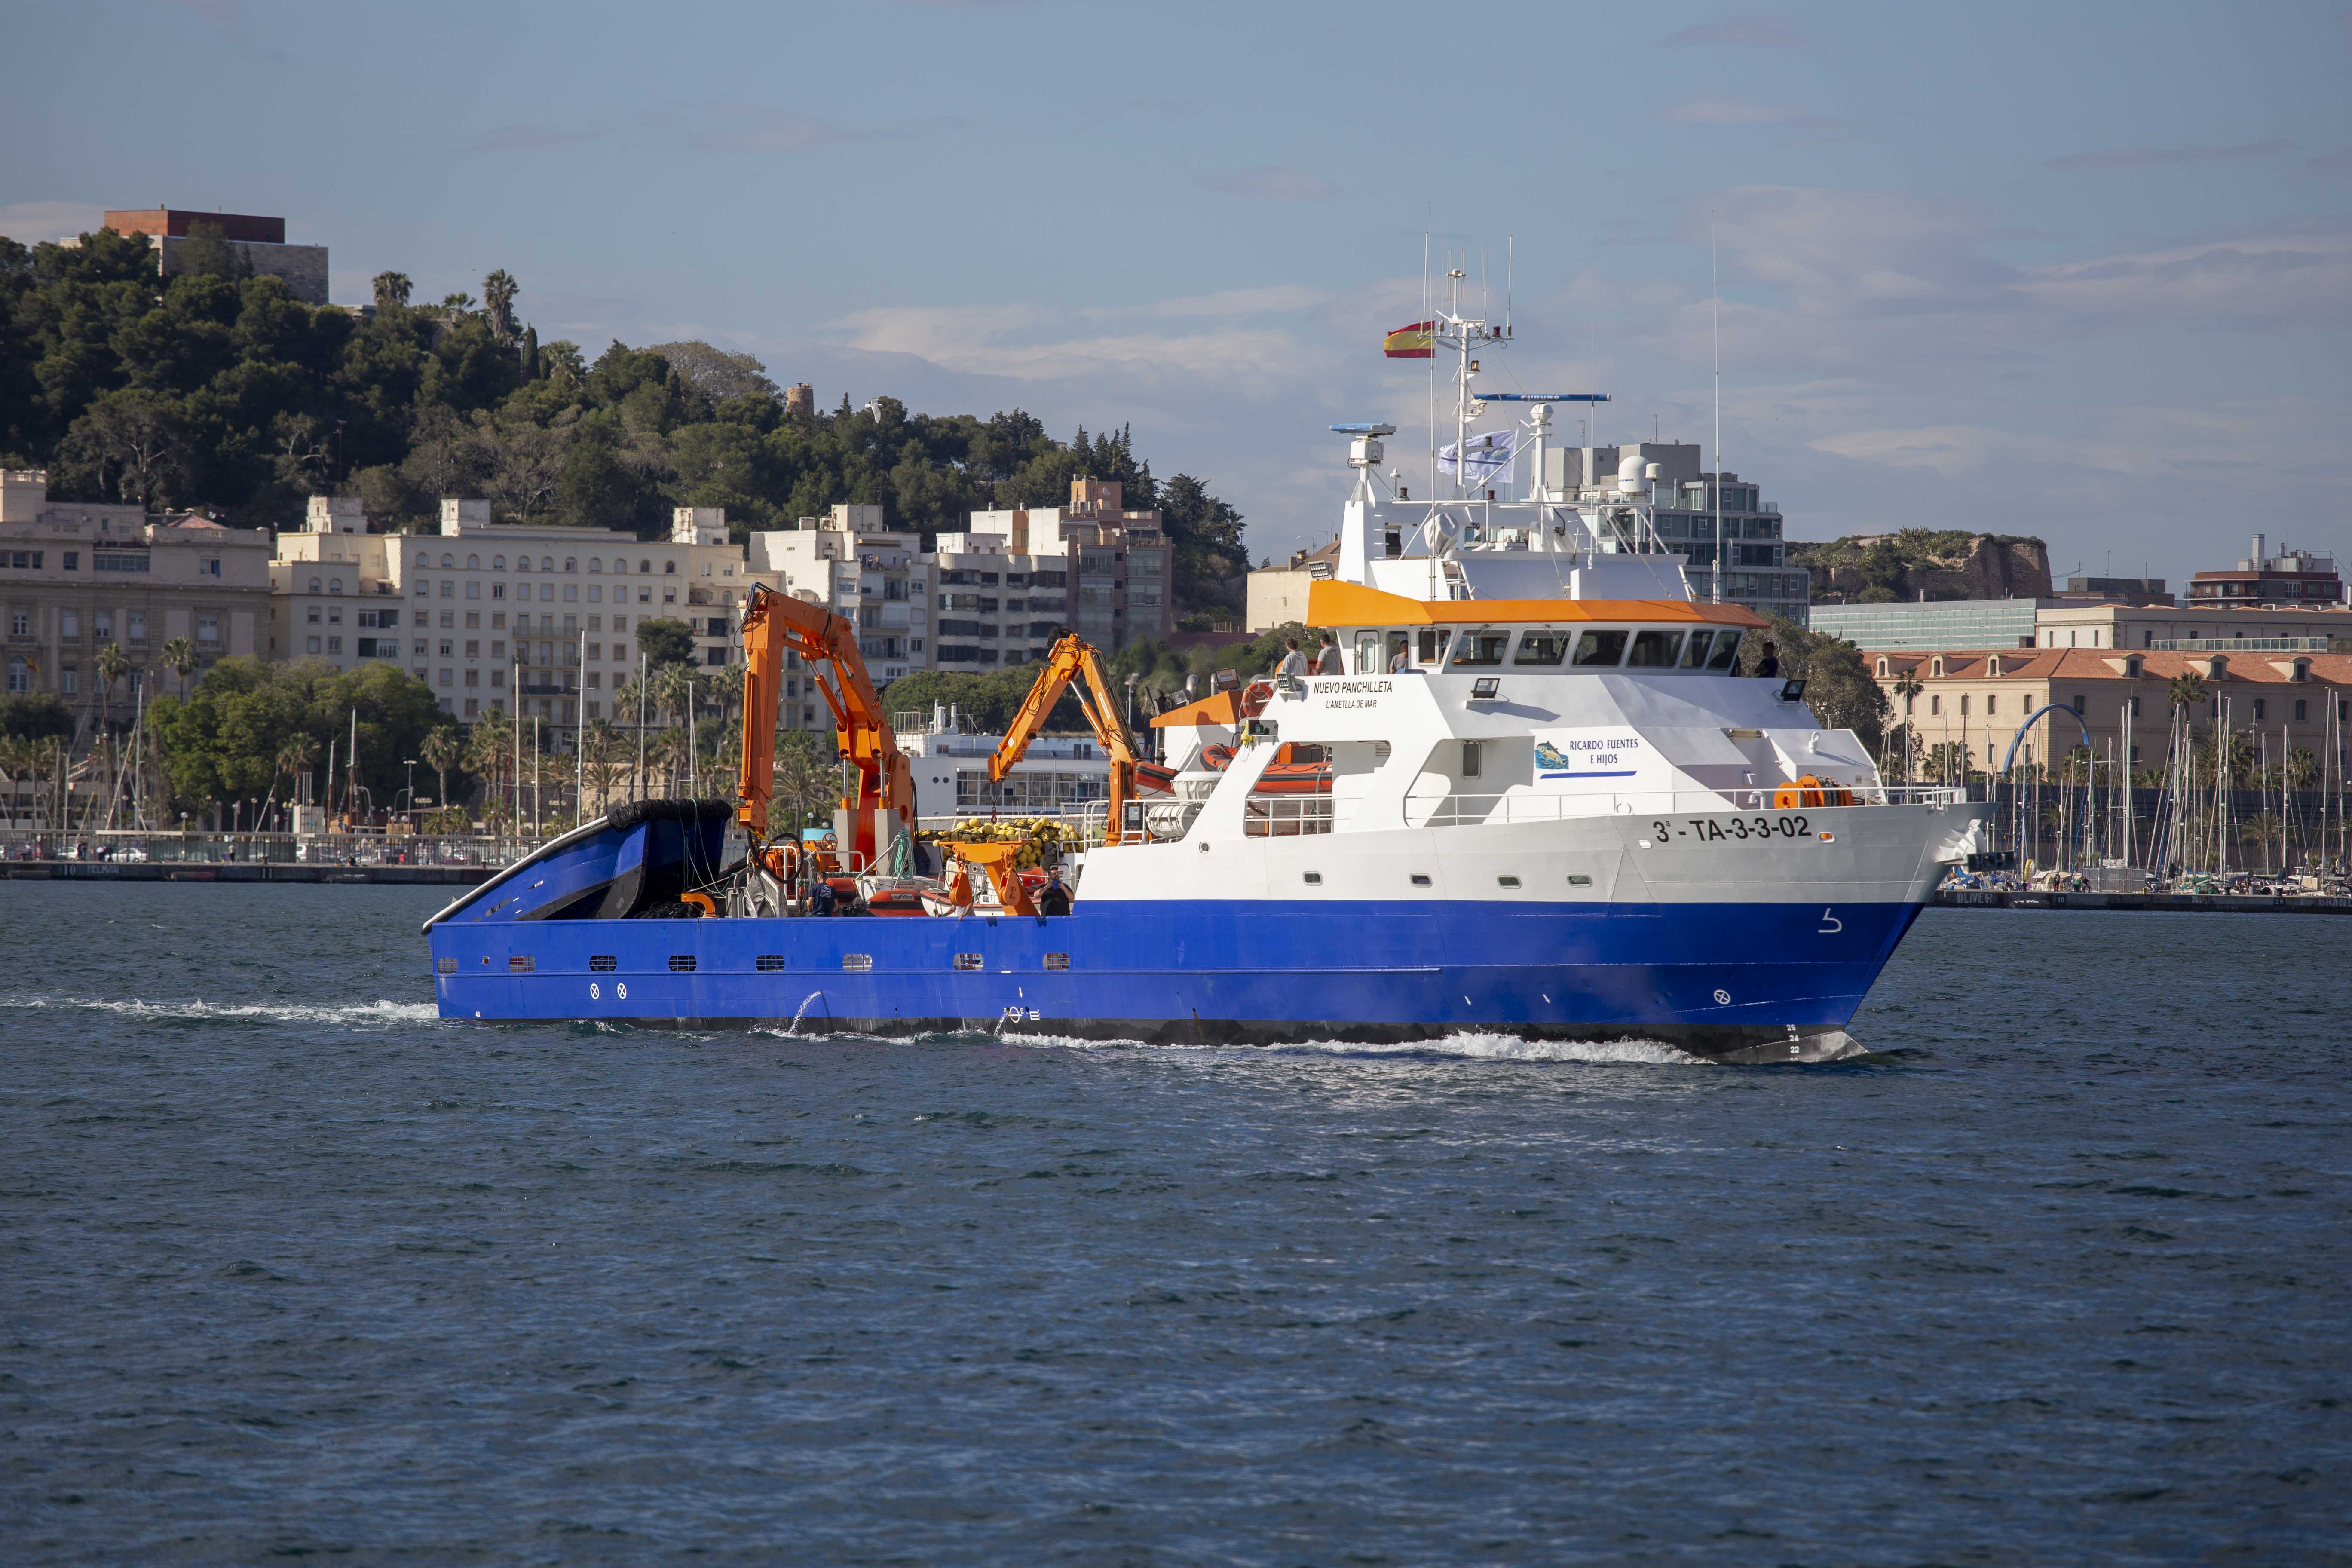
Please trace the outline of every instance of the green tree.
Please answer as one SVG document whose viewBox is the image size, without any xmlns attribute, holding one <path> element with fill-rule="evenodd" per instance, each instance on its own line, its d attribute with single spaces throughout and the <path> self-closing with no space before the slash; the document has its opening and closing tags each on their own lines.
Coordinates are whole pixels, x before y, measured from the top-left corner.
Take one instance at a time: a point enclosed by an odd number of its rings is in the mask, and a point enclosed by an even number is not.
<svg viewBox="0 0 2352 1568">
<path fill-rule="evenodd" d="M 54 736 L 70 736 L 75 727 L 71 711 L 58 697 L 47 693 L 22 693 L 0 696 L 0 734 L 30 742 Z"/>
<path fill-rule="evenodd" d="M 183 802 L 224 803 L 267 796 L 282 770 L 279 757 L 289 741 L 306 735 L 322 755 L 331 743 L 338 750 L 338 794 L 342 768 L 351 765 L 350 741 L 356 724 L 359 784 L 375 799 L 388 802 L 403 785 L 404 764 L 435 730 L 452 725 L 427 686 L 393 666 L 374 662 L 345 673 L 316 661 L 284 665 L 247 657 L 216 661 L 184 699 L 165 695 L 149 711 L 161 744 L 164 773 L 175 796 Z"/>
<path fill-rule="evenodd" d="M 667 666 L 690 663 L 696 656 L 691 630 L 682 622 L 665 617 L 638 621 L 635 632 L 635 644 L 656 670 Z"/>
<path fill-rule="evenodd" d="M 389 270 L 377 274 L 373 280 L 373 301 L 379 312 L 404 309 L 409 305 L 413 286 L 410 279 L 404 273 Z"/>
<path fill-rule="evenodd" d="M 1780 616 L 1767 615 L 1768 627 L 1762 634 L 1750 633 L 1743 641 L 1740 658 L 1743 670 L 1753 673 L 1766 640 L 1776 646 L 1781 677 L 1805 680 L 1805 705 L 1825 728 L 1851 730 L 1873 752 L 1883 749 L 1891 705 L 1856 645 L 1811 632 Z"/>
</svg>

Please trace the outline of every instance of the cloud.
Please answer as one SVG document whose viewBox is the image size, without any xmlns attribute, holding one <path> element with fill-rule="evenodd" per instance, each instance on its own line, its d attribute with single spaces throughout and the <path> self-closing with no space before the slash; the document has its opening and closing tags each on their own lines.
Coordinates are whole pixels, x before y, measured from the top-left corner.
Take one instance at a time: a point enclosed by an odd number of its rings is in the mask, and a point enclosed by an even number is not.
<svg viewBox="0 0 2352 1568">
<path fill-rule="evenodd" d="M 1091 318 L 1139 314 L 1157 317 L 1233 316 L 1308 310 L 1324 303 L 1331 298 L 1328 291 L 1297 285 L 1276 285 L 1157 301 L 1143 306 L 1091 308 L 1082 313 Z"/>
<path fill-rule="evenodd" d="M 2347 148 L 2310 160 L 2307 166 L 2312 172 L 2326 175 L 2335 176 L 2352 175 L 2352 148 Z"/>
<path fill-rule="evenodd" d="M 1661 109 L 1659 118 L 1668 121 L 1720 125 L 1781 124 L 1797 122 L 1803 118 L 1795 109 L 1728 98 L 1697 97 Z"/>
<path fill-rule="evenodd" d="M 2273 156 L 2292 149 L 2293 143 L 2281 138 L 2252 142 L 2220 145 L 2192 145 L 2166 148 L 2131 148 L 2071 154 L 2049 160 L 2045 167 L 2064 172 L 2246 162 Z"/>
<path fill-rule="evenodd" d="M 856 312 L 835 324 L 848 331 L 850 345 L 865 351 L 907 353 L 960 372 L 991 374 L 1024 382 L 1054 382 L 1113 372 L 1132 378 L 1157 382 L 1173 373 L 1197 376 L 1263 378 L 1295 374 L 1306 355 L 1291 334 L 1261 327 L 1212 326 L 1196 331 L 1108 333 L 1087 331 L 1082 320 L 1097 312 L 1066 312 L 1029 305 L 885 308 Z"/>
<path fill-rule="evenodd" d="M 2021 293 L 2079 330 L 2116 326 L 2196 324 L 2257 331 L 2326 331 L 2352 327 L 2352 232 L 2339 226 L 2305 233 L 2255 236 L 2034 269 L 2020 279 Z"/>
<path fill-rule="evenodd" d="M 876 132 L 854 131 L 790 110 L 726 103 L 699 112 L 695 124 L 682 134 L 685 144 L 697 150 L 757 153 L 799 152 L 871 137 Z"/>
<path fill-rule="evenodd" d="M 1807 36 L 1778 14 L 1764 14 L 1685 27 L 1660 40 L 1662 46 L 1679 47 L 1715 45 L 1761 47 L 1797 47 L 1811 42 Z"/>
<path fill-rule="evenodd" d="M 827 146 L 912 133 L 912 129 L 853 128 L 786 110 L 739 102 L 716 102 L 691 106 L 682 110 L 669 107 L 649 108 L 592 123 L 519 122 L 499 127 L 462 150 L 480 153 L 556 151 L 593 142 L 617 133 L 663 141 L 692 151 L 762 153 L 803 152 Z"/>
<path fill-rule="evenodd" d="M 521 123 L 514 123 L 494 129 L 478 141 L 463 148 L 462 152 L 482 153 L 507 152 L 552 151 L 593 142 L 610 134 L 610 126 L 574 128 Z"/>
<path fill-rule="evenodd" d="M 169 4 L 212 23 L 226 31 L 234 32 L 243 18 L 240 0 L 165 0 Z"/>
<path fill-rule="evenodd" d="M 50 201 L 37 201 L 0 205 L 0 234 L 26 245 L 71 239 L 101 227 L 104 208 L 95 204 Z"/>
<path fill-rule="evenodd" d="M 1327 199 L 1338 195 L 1338 188 L 1318 178 L 1296 170 L 1276 166 L 1261 166 L 1256 168 L 1202 177 L 1198 183 L 1203 187 L 1219 193 L 1269 200 L 1305 201 Z"/>
</svg>

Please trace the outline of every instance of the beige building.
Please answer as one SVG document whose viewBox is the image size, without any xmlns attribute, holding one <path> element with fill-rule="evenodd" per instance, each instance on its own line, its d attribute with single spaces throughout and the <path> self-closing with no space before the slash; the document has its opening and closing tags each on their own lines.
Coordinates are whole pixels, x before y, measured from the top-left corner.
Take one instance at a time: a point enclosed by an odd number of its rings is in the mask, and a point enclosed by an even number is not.
<svg viewBox="0 0 2352 1568">
<path fill-rule="evenodd" d="M 133 674 L 112 697 L 119 711 L 146 681 L 162 680 L 154 689 L 176 690 L 180 678 L 163 668 L 163 645 L 182 637 L 192 642 L 197 663 L 190 680 L 219 658 L 261 652 L 269 614 L 269 537 L 267 531 L 228 529 L 202 518 L 152 519 L 139 506 L 50 502 L 44 471 L 0 471 L 0 626 L 6 637 L 6 689 L 10 693 L 54 693 L 78 711 L 95 711 L 100 695 L 95 659 L 101 647 L 116 643 L 130 658 Z"/>
<path fill-rule="evenodd" d="M 1316 551 L 1297 551 L 1284 566 L 1255 569 L 1247 576 L 1244 629 L 1255 635 L 1290 623 L 1304 623 L 1309 589 L 1314 582 L 1330 578 L 1338 564 L 1339 542 L 1336 539 Z"/>
<path fill-rule="evenodd" d="M 1067 603 L 1052 614 L 1106 653 L 1141 639 L 1165 639 L 1175 628 L 1173 553 L 1158 510 L 1126 510 L 1121 482 L 1074 479 L 1067 506 L 974 511 L 963 533 L 942 533 L 935 542 L 941 554 L 995 554 L 1033 558 L 1026 573 L 1034 588 L 1040 571 L 1059 579 L 1047 587 L 1060 589 Z M 992 637 L 983 615 L 976 637 L 940 635 L 939 668 L 983 668 L 1035 659 L 1042 650 L 1027 625 L 1028 605 L 1024 605 L 1017 639 L 1001 618 Z M 970 658 L 948 658 L 946 649 L 971 653 Z"/>
<path fill-rule="evenodd" d="M 677 508 L 669 539 L 646 542 L 630 533 L 493 522 L 487 500 L 445 499 L 438 534 L 370 534 L 356 500 L 314 496 L 302 531 L 280 535 L 272 564 L 268 653 L 282 659 L 322 659 L 344 670 L 372 659 L 396 664 L 432 687 L 443 709 L 464 721 L 510 710 L 544 721 L 559 745 L 585 720 L 617 719 L 610 696 L 637 668 L 634 628 L 647 618 L 678 619 L 693 628 L 699 661 L 717 667 L 735 661 L 740 598 L 749 584 L 742 547 L 728 543 L 723 510 Z"/>
<path fill-rule="evenodd" d="M 760 582 L 803 602 L 824 605 L 856 623 L 861 653 L 877 685 L 929 667 L 931 637 L 929 589 L 934 574 L 930 560 L 921 552 L 919 534 L 886 529 L 880 506 L 836 503 L 824 518 L 802 518 L 798 529 L 754 531 L 746 542 L 747 570 Z M 791 727 L 831 726 L 814 689 L 804 689 L 796 657 L 788 659 L 782 714 Z"/>
<path fill-rule="evenodd" d="M 2352 720 L 2352 656 L 2311 649 L 2172 652 L 2059 647 L 1864 654 L 1888 695 L 1895 722 L 1911 725 L 1923 746 L 1964 745 L 1972 769 L 1999 768 L 2021 722 L 2052 703 L 2076 716 L 2052 714 L 2034 725 L 2019 746 L 2018 757 L 2032 762 L 2063 755 L 2088 738 L 2095 754 L 2147 767 L 2162 766 L 2170 721 L 2172 680 L 2187 673 L 2200 677 L 2207 695 L 2191 718 L 2200 734 L 2225 719 L 2233 731 L 2259 731 L 2273 749 L 2307 749 L 2322 756 Z M 1907 675 L 1921 689 L 1909 694 L 1895 689 Z"/>
</svg>

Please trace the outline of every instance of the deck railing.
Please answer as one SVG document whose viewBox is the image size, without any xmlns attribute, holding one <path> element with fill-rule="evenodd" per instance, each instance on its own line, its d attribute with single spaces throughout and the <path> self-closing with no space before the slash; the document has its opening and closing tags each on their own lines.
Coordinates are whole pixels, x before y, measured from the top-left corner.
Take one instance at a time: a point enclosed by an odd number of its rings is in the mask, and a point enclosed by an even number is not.
<svg viewBox="0 0 2352 1568">
<path fill-rule="evenodd" d="M 1822 809 L 1809 805 L 1776 806 L 1775 789 L 1759 787 L 1721 791 L 1655 791 L 1543 795 L 1525 793 L 1407 797 L 1401 824 L 1407 827 L 1483 826 L 1609 816 L 1691 816 Z M 1853 805 L 1949 805 L 1966 800 L 1965 789 L 1921 785 L 1885 785 L 1851 788 Z"/>
</svg>

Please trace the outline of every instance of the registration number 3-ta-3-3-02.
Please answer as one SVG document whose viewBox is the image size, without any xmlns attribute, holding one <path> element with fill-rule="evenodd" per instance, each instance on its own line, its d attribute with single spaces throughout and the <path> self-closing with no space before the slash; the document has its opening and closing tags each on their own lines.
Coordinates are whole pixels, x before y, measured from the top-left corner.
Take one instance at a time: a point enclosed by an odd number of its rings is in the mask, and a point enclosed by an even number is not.
<svg viewBox="0 0 2352 1568">
<path fill-rule="evenodd" d="M 1675 828 L 1664 821 L 1653 821 L 1653 834 L 1659 842 L 1679 837 L 1706 842 L 1805 837 L 1811 834 L 1808 819 L 1802 816 L 1759 816 L 1750 817 L 1712 818 L 1692 818 L 1685 827 Z"/>
</svg>

